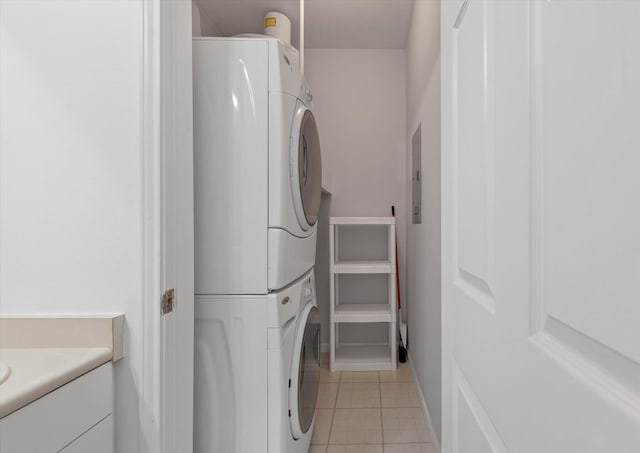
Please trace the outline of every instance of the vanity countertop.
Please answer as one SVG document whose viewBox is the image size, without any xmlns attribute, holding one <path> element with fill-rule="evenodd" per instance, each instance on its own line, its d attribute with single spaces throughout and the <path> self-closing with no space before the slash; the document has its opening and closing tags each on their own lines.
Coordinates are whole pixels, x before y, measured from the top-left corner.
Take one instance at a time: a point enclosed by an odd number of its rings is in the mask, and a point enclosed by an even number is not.
<svg viewBox="0 0 640 453">
<path fill-rule="evenodd" d="M 4 417 L 80 376 L 109 361 L 112 357 L 112 350 L 107 348 L 4 348 L 0 350 L 0 360 L 10 366 L 11 372 L 8 379 L 0 385 L 0 418 Z"/>
<path fill-rule="evenodd" d="M 0 384 L 0 419 L 105 363 L 118 360 L 124 356 L 123 333 L 124 315 L 39 316 L 0 316 L 0 362 L 10 368 L 10 373 L 5 381 Z"/>
</svg>

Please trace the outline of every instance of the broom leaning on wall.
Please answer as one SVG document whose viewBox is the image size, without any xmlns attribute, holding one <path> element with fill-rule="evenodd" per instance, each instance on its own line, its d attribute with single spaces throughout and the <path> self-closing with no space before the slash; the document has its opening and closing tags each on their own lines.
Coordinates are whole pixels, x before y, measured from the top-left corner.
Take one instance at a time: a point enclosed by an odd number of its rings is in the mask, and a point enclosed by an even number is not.
<svg viewBox="0 0 640 453">
<path fill-rule="evenodd" d="M 397 298 L 398 320 L 398 325 L 400 340 L 398 350 L 398 357 L 401 364 L 406 362 L 407 351 L 405 346 L 407 339 L 407 328 L 406 323 L 402 323 L 401 308 L 400 285 L 399 261 L 398 256 L 397 233 L 396 234 L 395 260 L 396 270 L 396 282 Z M 391 206 L 392 215 L 395 219 L 395 206 Z"/>
</svg>

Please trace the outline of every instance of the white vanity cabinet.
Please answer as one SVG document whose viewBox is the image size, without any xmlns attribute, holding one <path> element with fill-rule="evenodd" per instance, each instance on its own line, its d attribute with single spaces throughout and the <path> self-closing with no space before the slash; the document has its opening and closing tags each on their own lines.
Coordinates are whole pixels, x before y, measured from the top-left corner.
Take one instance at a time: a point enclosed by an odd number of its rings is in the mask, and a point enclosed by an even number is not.
<svg viewBox="0 0 640 453">
<path fill-rule="evenodd" d="M 0 453 L 44 453 L 53 452 L 76 453 L 84 452 L 99 453 L 113 453 L 113 363 L 109 361 L 86 373 L 1 419 L 0 420 Z"/>
</svg>

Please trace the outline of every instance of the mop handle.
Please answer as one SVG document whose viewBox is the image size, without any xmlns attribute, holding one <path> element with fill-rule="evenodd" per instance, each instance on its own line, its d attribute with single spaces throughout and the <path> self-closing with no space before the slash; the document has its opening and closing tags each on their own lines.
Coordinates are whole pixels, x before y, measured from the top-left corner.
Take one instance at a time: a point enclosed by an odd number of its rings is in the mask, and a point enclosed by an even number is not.
<svg viewBox="0 0 640 453">
<path fill-rule="evenodd" d="M 399 264 L 398 253 L 397 234 L 397 230 L 396 232 L 395 257 L 396 263 L 396 278 L 397 300 L 397 306 L 399 310 L 401 308 L 400 287 Z M 395 206 L 392 205 L 391 209 L 392 213 L 392 215 L 395 219 Z"/>
</svg>

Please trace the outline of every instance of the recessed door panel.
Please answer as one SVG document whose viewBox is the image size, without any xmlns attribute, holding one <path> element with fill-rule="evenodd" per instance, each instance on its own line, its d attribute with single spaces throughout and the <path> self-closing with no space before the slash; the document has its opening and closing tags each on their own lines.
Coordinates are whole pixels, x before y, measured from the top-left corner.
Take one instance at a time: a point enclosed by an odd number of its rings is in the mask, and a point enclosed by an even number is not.
<svg viewBox="0 0 640 453">
<path fill-rule="evenodd" d="M 489 44 L 487 27 L 489 8 L 487 2 L 471 2 L 462 9 L 457 19 L 454 30 L 453 76 L 454 104 L 453 122 L 454 136 L 453 148 L 455 161 L 454 174 L 456 189 L 454 193 L 456 254 L 458 272 L 457 283 L 472 299 L 493 312 L 494 306 L 492 283 L 494 238 L 493 233 L 494 217 L 492 183 L 490 178 L 492 173 L 492 146 L 490 141 L 492 128 L 490 88 L 490 72 L 487 50 Z"/>
<path fill-rule="evenodd" d="M 536 282 L 542 314 L 539 327 L 543 327 L 547 315 L 559 320 L 585 335 L 640 364 L 640 176 L 640 67 L 639 48 L 640 4 L 636 2 L 584 3 L 576 15 L 576 8 L 557 2 L 546 2 L 536 5 L 536 80 L 535 95 L 536 143 L 535 147 L 538 214 L 536 242 L 539 276 Z"/>
</svg>

